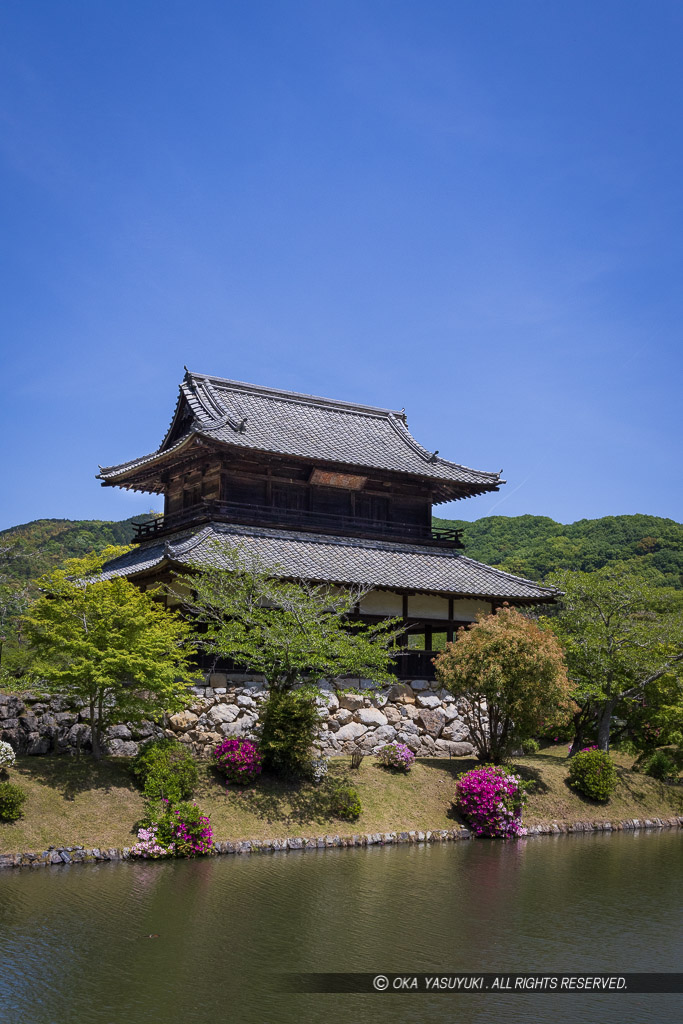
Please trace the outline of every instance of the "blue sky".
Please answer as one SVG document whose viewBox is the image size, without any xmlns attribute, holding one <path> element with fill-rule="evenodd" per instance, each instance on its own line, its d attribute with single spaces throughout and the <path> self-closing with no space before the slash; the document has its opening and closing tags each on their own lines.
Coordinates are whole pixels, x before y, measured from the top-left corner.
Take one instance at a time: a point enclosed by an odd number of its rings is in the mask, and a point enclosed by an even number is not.
<svg viewBox="0 0 683 1024">
<path fill-rule="evenodd" d="M 120 519 L 158 505 L 158 499 L 99 487 L 97 469 L 156 449 L 169 423 L 184 365 L 198 372 L 406 410 L 411 430 L 425 446 L 476 469 L 503 470 L 508 483 L 501 493 L 442 507 L 450 517 L 537 514 L 564 521 L 637 512 L 680 518 L 683 112 L 683 8 L 678 2 L 394 0 L 199 2 L 5 0 L 0 11 L 0 328 L 2 335 L 2 528 L 43 517 Z"/>
</svg>

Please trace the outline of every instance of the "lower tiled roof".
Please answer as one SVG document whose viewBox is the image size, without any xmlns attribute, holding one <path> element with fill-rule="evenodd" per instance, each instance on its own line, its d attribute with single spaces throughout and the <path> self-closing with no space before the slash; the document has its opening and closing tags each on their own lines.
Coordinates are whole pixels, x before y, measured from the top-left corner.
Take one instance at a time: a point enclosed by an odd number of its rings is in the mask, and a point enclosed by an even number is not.
<svg viewBox="0 0 683 1024">
<path fill-rule="evenodd" d="M 228 564 L 220 552 L 224 546 L 238 547 L 278 575 L 314 581 L 443 594 L 455 596 L 506 599 L 521 602 L 553 601 L 557 591 L 477 562 L 453 550 L 398 543 L 339 537 L 299 532 L 218 524 L 211 524 L 194 533 L 175 536 L 164 543 L 157 541 L 137 548 L 105 565 L 103 575 L 106 579 L 118 576 L 134 577 L 167 566 L 171 568 Z"/>
</svg>

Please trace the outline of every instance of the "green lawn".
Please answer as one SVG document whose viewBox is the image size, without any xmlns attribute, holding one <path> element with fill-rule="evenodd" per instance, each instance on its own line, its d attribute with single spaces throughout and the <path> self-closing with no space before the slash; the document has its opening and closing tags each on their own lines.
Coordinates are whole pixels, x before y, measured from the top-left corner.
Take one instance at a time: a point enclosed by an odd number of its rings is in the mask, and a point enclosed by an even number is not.
<svg viewBox="0 0 683 1024">
<path fill-rule="evenodd" d="M 226 787 L 207 765 L 201 765 L 197 802 L 210 815 L 216 839 L 249 839 L 339 833 L 451 828 L 458 819 L 451 806 L 456 776 L 477 764 L 473 759 L 419 759 L 407 775 L 393 774 L 380 766 L 369 756 L 357 771 L 351 770 L 349 758 L 334 758 L 331 763 L 331 774 L 351 780 L 358 790 L 364 811 L 354 824 L 328 817 L 323 789 L 309 784 L 294 785 L 264 776 L 250 788 Z M 122 847 L 133 843 L 132 825 L 145 811 L 142 796 L 130 777 L 125 759 L 105 760 L 99 763 L 84 757 L 19 757 L 9 777 L 27 790 L 24 818 L 13 824 L 0 823 L 0 853 L 39 850 L 50 846 L 72 845 Z M 514 767 L 534 785 L 524 815 L 525 822 L 614 820 L 653 816 L 666 817 L 683 812 L 681 791 L 629 770 L 632 759 L 615 753 L 620 782 L 610 802 L 601 806 L 584 799 L 568 788 L 565 747 L 515 759 Z"/>
</svg>

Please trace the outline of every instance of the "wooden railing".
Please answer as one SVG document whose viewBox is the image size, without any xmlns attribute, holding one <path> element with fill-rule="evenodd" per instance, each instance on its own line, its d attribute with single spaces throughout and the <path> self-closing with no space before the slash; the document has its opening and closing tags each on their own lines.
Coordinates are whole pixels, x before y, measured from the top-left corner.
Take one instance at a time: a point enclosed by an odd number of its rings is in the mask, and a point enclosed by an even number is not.
<svg viewBox="0 0 683 1024">
<path fill-rule="evenodd" d="M 461 531 L 454 528 L 430 527 L 411 524 L 380 521 L 350 516 L 204 499 L 199 503 L 186 509 L 160 516 L 146 522 L 134 524 L 136 530 L 133 541 L 138 542 L 182 529 L 187 526 L 198 525 L 213 521 L 249 525 L 271 526 L 332 534 L 342 534 L 366 536 L 424 544 L 437 544 L 453 548 L 462 548 Z"/>
<path fill-rule="evenodd" d="M 396 657 L 394 665 L 396 676 L 400 679 L 425 679 L 429 680 L 435 678 L 435 671 L 431 660 L 440 652 L 436 651 L 409 650 Z M 209 672 L 244 673 L 250 671 L 247 667 L 227 658 L 218 659 L 209 655 L 199 655 L 197 659 L 198 667 L 203 671 Z M 351 681 L 350 685 L 354 685 Z"/>
</svg>

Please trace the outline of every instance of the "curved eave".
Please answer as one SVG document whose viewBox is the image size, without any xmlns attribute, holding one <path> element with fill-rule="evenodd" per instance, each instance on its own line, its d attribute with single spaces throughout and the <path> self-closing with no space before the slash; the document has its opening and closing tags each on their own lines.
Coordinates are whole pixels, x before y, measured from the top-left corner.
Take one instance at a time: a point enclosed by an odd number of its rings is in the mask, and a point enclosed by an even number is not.
<svg viewBox="0 0 683 1024">
<path fill-rule="evenodd" d="M 156 541 L 129 552 L 105 566 L 103 574 L 136 577 L 158 573 L 166 567 L 186 572 L 196 566 L 229 566 L 230 562 L 222 553 L 226 548 L 243 549 L 276 575 L 291 579 L 303 578 L 315 583 L 345 586 L 366 586 L 375 589 L 492 601 L 498 604 L 529 605 L 553 602 L 559 596 L 559 591 L 477 562 L 455 552 L 402 543 L 345 538 L 290 531 L 212 523 L 197 531 L 179 534 L 165 542 Z"/>
<path fill-rule="evenodd" d="M 322 460 L 327 465 L 338 467 L 341 471 L 353 469 L 367 475 L 374 473 L 386 474 L 397 479 L 408 478 L 420 481 L 430 486 L 435 493 L 435 505 L 446 502 L 497 491 L 505 481 L 498 478 L 489 482 L 478 482 L 462 481 L 422 474 L 412 470 L 401 470 L 371 466 L 358 462 L 323 460 L 303 455 L 298 455 L 261 448 L 230 444 L 224 440 L 215 438 L 210 431 L 194 428 L 172 446 L 117 466 L 99 467 L 100 471 L 96 476 L 104 486 L 118 486 L 130 489 L 137 489 L 151 493 L 163 493 L 163 486 L 160 482 L 155 486 L 153 482 L 154 473 L 179 456 L 196 440 L 202 440 L 216 446 L 220 449 L 242 455 L 253 454 L 258 456 L 287 458 L 314 467 L 319 466 Z"/>
</svg>

